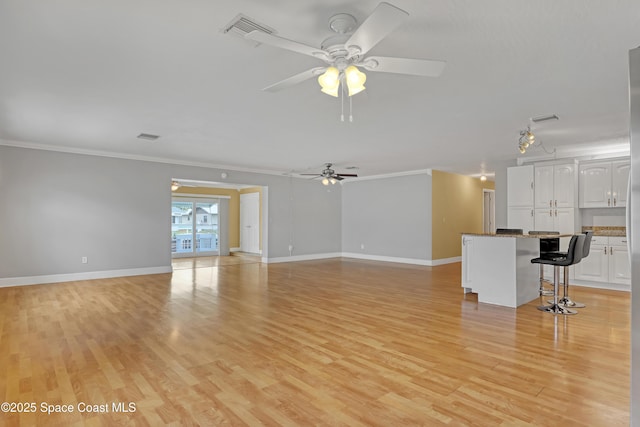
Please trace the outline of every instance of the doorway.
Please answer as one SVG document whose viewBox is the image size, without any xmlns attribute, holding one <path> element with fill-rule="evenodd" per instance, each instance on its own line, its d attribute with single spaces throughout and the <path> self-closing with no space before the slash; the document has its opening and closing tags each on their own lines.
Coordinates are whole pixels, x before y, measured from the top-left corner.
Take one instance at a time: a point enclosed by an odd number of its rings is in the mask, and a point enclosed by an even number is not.
<svg viewBox="0 0 640 427">
<path fill-rule="evenodd" d="M 490 189 L 483 189 L 483 233 L 495 233 L 495 191 Z"/>
<path fill-rule="evenodd" d="M 220 255 L 220 247 L 219 224 L 220 219 L 219 210 L 219 203 L 218 199 L 192 200 L 181 198 L 173 198 L 171 209 L 171 253 L 173 258 Z"/>
</svg>

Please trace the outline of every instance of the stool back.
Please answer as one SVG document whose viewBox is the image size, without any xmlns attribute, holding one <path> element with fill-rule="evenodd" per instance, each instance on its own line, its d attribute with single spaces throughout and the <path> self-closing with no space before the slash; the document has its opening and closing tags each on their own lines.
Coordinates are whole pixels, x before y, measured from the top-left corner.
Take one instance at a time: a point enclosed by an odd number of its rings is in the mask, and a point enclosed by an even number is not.
<svg viewBox="0 0 640 427">
<path fill-rule="evenodd" d="M 582 258 L 586 258 L 589 255 L 590 251 L 590 247 L 593 234 L 593 231 L 588 231 L 583 234 L 585 234 L 585 238 L 583 252 Z"/>
<path fill-rule="evenodd" d="M 580 262 L 583 257 L 584 243 L 586 236 L 583 234 L 572 236 L 568 247 L 567 255 L 566 259 L 561 265 L 567 266 L 576 264 Z"/>
</svg>

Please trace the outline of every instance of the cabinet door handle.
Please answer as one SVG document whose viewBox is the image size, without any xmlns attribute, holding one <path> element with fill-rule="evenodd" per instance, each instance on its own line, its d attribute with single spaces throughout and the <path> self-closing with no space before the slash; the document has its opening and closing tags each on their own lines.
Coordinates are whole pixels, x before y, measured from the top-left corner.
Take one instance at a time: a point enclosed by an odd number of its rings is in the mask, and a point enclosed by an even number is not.
<svg viewBox="0 0 640 427">
<path fill-rule="evenodd" d="M 608 206 L 611 206 L 611 200 L 612 199 L 608 198 Z"/>
<path fill-rule="evenodd" d="M 617 201 L 615 196 L 613 199 L 613 205 L 616 206 Z"/>
<path fill-rule="evenodd" d="M 549 202 L 549 206 L 552 207 L 553 207 L 552 201 L 550 198 Z"/>
<path fill-rule="evenodd" d="M 604 254 L 607 255 L 607 248 L 605 245 L 604 250 Z"/>
<path fill-rule="evenodd" d="M 614 251 L 613 252 L 613 247 L 610 247 L 610 255 L 613 255 Z"/>
<path fill-rule="evenodd" d="M 550 217 L 554 216 L 552 215 L 552 211 L 550 208 L 549 214 L 550 212 Z"/>
<path fill-rule="evenodd" d="M 531 217 L 534 217 L 534 211 L 532 208 L 531 213 Z"/>
<path fill-rule="evenodd" d="M 559 206 L 558 205 L 557 202 L 557 198 L 554 202 L 555 207 Z"/>
</svg>

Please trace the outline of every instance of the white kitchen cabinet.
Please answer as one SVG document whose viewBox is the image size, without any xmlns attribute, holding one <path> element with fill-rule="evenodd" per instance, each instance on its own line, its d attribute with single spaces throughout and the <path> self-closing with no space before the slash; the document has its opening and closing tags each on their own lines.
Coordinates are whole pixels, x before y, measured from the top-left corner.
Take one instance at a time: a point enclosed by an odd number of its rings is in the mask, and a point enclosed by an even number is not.
<svg viewBox="0 0 640 427">
<path fill-rule="evenodd" d="M 534 201 L 534 194 L 533 190 L 534 186 L 534 179 L 533 175 L 534 169 L 530 164 L 529 166 L 520 166 L 507 168 L 507 201 L 508 207 L 515 207 L 532 208 Z"/>
<path fill-rule="evenodd" d="M 507 186 L 507 203 L 508 207 L 507 212 L 507 227 L 522 229 L 524 233 L 528 233 L 528 231 L 534 229 L 534 183 L 534 167 L 530 165 L 526 166 L 511 167 L 507 169 L 507 177 L 508 181 Z"/>
<path fill-rule="evenodd" d="M 507 218 L 508 228 L 522 229 L 523 233 L 527 234 L 530 230 L 534 230 L 534 210 L 532 207 L 526 208 L 512 207 L 508 207 Z"/>
<path fill-rule="evenodd" d="M 620 161 L 614 161 L 590 162 L 581 164 L 579 168 L 579 207 L 584 208 L 611 207 L 622 207 L 626 206 L 626 197 L 630 165 L 629 160 L 622 160 Z"/>
<path fill-rule="evenodd" d="M 609 280 L 611 283 L 624 284 L 631 284 L 631 273 L 629 261 L 629 257 L 626 238 L 614 237 L 609 237 Z"/>
<path fill-rule="evenodd" d="M 631 281 L 630 272 L 630 268 L 626 243 L 626 238 L 619 237 L 593 236 L 589 257 L 583 259 L 575 267 L 575 278 L 579 280 L 585 280 L 604 283 L 630 285 Z"/>
<path fill-rule="evenodd" d="M 597 236 L 593 236 L 591 241 L 590 252 L 587 258 L 583 258 L 575 267 L 575 278 L 581 280 L 586 280 L 600 282 L 608 282 L 608 267 L 609 263 L 608 244 L 608 237 Z"/>
<path fill-rule="evenodd" d="M 614 207 L 626 207 L 627 200 L 627 188 L 629 183 L 630 161 L 624 160 L 626 161 L 618 161 L 612 162 L 611 172 L 612 170 L 612 203 Z"/>
<path fill-rule="evenodd" d="M 535 165 L 534 194 L 535 209 L 552 208 L 568 208 L 575 207 L 576 200 L 577 170 L 575 162 L 564 164 L 541 166 Z"/>
<path fill-rule="evenodd" d="M 545 209 L 535 209 L 535 230 L 554 231 L 559 231 L 561 234 L 574 233 L 575 221 L 575 208 L 549 208 Z"/>
</svg>

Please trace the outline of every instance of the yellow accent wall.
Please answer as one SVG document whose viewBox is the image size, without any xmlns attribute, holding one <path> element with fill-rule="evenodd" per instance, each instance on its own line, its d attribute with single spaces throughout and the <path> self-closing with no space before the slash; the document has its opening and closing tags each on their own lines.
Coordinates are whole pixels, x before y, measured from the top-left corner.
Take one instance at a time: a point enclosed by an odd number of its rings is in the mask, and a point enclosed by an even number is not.
<svg viewBox="0 0 640 427">
<path fill-rule="evenodd" d="M 490 189 L 495 189 L 495 183 L 490 181 L 483 182 L 477 178 L 433 170 L 432 175 L 432 259 L 436 260 L 457 257 L 461 256 L 461 234 L 465 232 L 478 233 L 483 232 L 483 188 Z"/>
<path fill-rule="evenodd" d="M 228 223 L 229 227 L 229 248 L 235 248 L 239 247 L 239 215 L 239 192 L 235 189 L 214 188 L 204 187 L 181 187 L 172 193 L 175 195 L 196 194 L 201 195 L 222 196 L 226 196 L 230 197 L 229 202 L 229 219 Z"/>
</svg>

